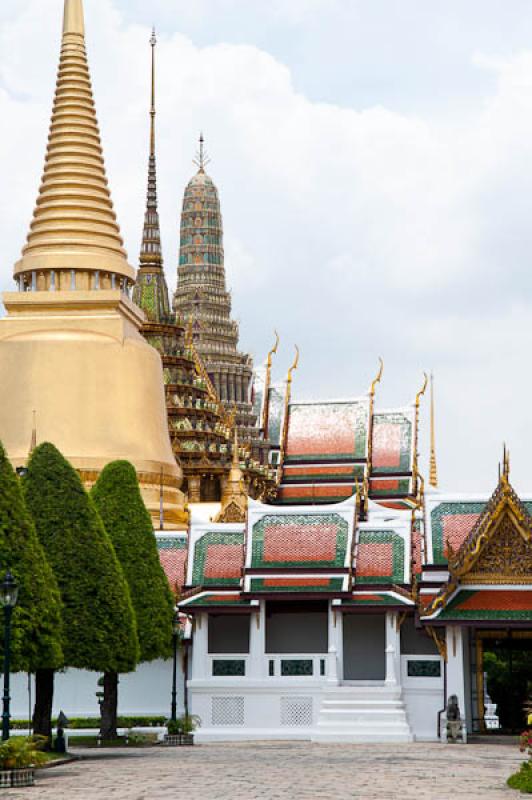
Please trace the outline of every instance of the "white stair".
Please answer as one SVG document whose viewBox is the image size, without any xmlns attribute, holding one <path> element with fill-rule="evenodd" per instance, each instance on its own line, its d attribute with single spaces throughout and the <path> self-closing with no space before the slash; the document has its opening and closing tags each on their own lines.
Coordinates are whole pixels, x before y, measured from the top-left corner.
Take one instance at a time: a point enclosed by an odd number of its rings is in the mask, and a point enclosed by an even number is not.
<svg viewBox="0 0 532 800">
<path fill-rule="evenodd" d="M 409 742 L 414 740 L 407 718 L 400 687 L 385 685 L 380 686 L 370 685 L 349 685 L 326 687 L 323 692 L 316 728 L 312 736 L 312 741 L 321 742 L 365 743 L 370 742 Z"/>
</svg>

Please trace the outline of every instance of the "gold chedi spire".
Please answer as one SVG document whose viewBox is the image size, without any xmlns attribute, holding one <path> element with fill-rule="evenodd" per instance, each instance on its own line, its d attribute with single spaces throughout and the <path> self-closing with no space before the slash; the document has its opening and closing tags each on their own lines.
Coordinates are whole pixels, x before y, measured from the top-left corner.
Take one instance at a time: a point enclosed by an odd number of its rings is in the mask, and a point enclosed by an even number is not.
<svg viewBox="0 0 532 800">
<path fill-rule="evenodd" d="M 83 6 L 81 0 L 65 0 L 62 44 L 53 110 L 43 177 L 31 226 L 21 260 L 15 265 L 15 277 L 22 279 L 23 287 L 41 290 L 55 289 L 82 290 L 117 287 L 116 280 L 126 279 L 125 289 L 134 280 L 134 271 L 128 262 L 108 187 L 85 47 Z"/>
<path fill-rule="evenodd" d="M 434 398 L 434 379 L 431 373 L 430 384 L 431 391 L 430 396 L 430 458 L 429 481 L 430 485 L 434 488 L 437 488 L 438 484 L 437 463 L 436 458 L 435 435 L 435 421 Z"/>
<path fill-rule="evenodd" d="M 107 185 L 85 51 L 82 0 L 66 0 L 60 65 L 44 176 L 27 245 L 17 268 L 20 291 L 5 293 L 2 298 L 8 315 L 0 319 L 0 387 L 6 387 L 0 406 L 0 438 L 14 467 L 26 464 L 30 439 L 32 448 L 37 441 L 35 419 L 38 423 L 38 440 L 53 442 L 78 472 L 87 488 L 92 486 L 107 463 L 125 458 L 134 465 L 145 504 L 158 526 L 162 493 L 165 528 L 186 527 L 187 518 L 183 510 L 182 469 L 176 461 L 169 437 L 162 363 L 159 353 L 145 341 L 140 331 L 146 317 L 128 296 L 134 273 L 127 263 Z"/>
</svg>

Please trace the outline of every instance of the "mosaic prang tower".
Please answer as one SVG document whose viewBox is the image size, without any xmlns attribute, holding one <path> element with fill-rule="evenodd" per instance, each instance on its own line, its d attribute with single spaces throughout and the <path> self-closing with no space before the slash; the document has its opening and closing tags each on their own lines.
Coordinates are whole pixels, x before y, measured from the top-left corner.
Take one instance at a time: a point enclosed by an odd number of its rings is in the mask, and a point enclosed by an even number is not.
<svg viewBox="0 0 532 800">
<path fill-rule="evenodd" d="M 194 344 L 202 359 L 219 398 L 228 410 L 234 413 L 240 441 L 251 448 L 253 457 L 263 464 L 267 463 L 268 444 L 261 439 L 252 405 L 251 390 L 253 366 L 251 357 L 238 350 L 239 334 L 238 324 L 231 318 L 231 297 L 226 287 L 223 242 L 223 226 L 218 191 L 214 183 L 205 170 L 209 160 L 205 152 L 203 135 L 201 135 L 199 151 L 196 161 L 198 172 L 187 185 L 183 200 L 177 289 L 174 298 L 174 310 L 185 322 L 192 325 Z"/>
</svg>

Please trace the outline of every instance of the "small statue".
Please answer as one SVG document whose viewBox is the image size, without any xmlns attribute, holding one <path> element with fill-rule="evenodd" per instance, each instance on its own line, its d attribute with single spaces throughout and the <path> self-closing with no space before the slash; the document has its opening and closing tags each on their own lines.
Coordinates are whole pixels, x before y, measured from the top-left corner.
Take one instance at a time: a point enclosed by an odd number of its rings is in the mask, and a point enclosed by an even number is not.
<svg viewBox="0 0 532 800">
<path fill-rule="evenodd" d="M 459 707 L 457 696 L 453 694 L 449 698 L 446 713 L 446 724 L 447 742 L 451 743 L 455 743 L 462 739 L 462 730 L 463 724 Z"/>
</svg>

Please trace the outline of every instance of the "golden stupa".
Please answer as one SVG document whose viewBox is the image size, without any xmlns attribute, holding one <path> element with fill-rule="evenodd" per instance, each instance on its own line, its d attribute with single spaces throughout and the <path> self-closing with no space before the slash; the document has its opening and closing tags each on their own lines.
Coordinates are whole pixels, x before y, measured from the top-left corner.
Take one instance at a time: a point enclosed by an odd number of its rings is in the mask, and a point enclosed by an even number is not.
<svg viewBox="0 0 532 800">
<path fill-rule="evenodd" d="M 4 294 L 3 301 L 8 314 L 0 323 L 0 436 L 15 467 L 25 463 L 36 425 L 38 441 L 52 441 L 79 471 L 87 486 L 92 484 L 105 464 L 115 459 L 127 459 L 135 465 L 146 504 L 157 520 L 162 496 L 165 524 L 172 528 L 184 522 L 181 468 L 175 462 L 168 434 L 161 359 L 139 332 L 145 314 L 130 300 L 135 274 L 127 259 L 108 188 L 85 48 L 82 0 L 65 0 L 61 55 L 43 178 L 27 242 L 14 273 L 20 291 Z"/>
</svg>

